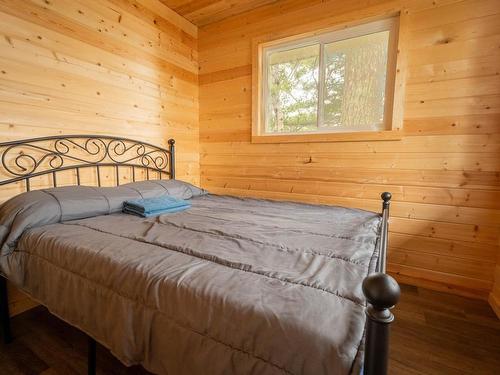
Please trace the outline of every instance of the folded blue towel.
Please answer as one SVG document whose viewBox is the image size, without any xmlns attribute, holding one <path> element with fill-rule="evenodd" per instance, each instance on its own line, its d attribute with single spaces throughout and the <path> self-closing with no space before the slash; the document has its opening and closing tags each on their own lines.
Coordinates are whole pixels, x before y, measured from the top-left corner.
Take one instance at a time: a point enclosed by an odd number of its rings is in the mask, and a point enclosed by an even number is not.
<svg viewBox="0 0 500 375">
<path fill-rule="evenodd" d="M 154 210 L 147 212 L 140 212 L 128 207 L 124 207 L 123 210 L 124 213 L 136 215 L 147 218 L 148 217 L 157 216 L 162 214 L 171 213 L 182 211 L 187 209 L 191 207 L 191 206 L 192 205 L 188 204 L 187 205 L 171 208 L 166 209 Z"/>
<path fill-rule="evenodd" d="M 124 201 L 124 208 L 131 209 L 136 212 L 141 213 L 146 213 L 159 210 L 170 209 L 186 206 L 186 205 L 190 206 L 190 203 L 182 199 L 175 198 L 171 196 L 166 195 L 161 197 L 132 200 Z"/>
</svg>

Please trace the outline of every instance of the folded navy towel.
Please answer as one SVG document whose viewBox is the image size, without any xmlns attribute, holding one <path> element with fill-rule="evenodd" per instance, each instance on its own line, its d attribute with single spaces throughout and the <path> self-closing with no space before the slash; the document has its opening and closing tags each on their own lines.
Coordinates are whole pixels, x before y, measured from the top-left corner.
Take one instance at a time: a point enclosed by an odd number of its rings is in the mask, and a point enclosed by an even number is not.
<svg viewBox="0 0 500 375">
<path fill-rule="evenodd" d="M 132 200 L 124 201 L 124 208 L 131 209 L 135 212 L 140 213 L 146 213 L 154 211 L 177 208 L 177 207 L 190 206 L 190 203 L 185 200 L 166 195 L 161 197 Z"/>
<path fill-rule="evenodd" d="M 129 214 L 137 215 L 145 218 L 159 215 L 168 213 L 172 213 L 182 211 L 187 209 L 191 207 L 190 203 L 185 205 L 172 208 L 156 210 L 154 210 L 147 212 L 140 212 L 128 207 L 123 207 L 123 212 Z"/>
</svg>

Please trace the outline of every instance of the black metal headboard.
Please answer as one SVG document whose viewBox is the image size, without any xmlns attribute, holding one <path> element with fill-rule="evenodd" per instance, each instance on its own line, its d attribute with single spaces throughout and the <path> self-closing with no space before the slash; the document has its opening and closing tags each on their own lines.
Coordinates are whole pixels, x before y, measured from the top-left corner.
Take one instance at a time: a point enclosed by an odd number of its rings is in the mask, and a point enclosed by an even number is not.
<svg viewBox="0 0 500 375">
<path fill-rule="evenodd" d="M 154 171 L 159 178 L 168 175 L 170 179 L 175 179 L 175 139 L 168 140 L 169 148 L 165 149 L 145 142 L 120 137 L 93 135 L 62 135 L 58 136 L 43 137 L 0 143 L 1 173 L 0 186 L 24 180 L 26 184 L 26 190 L 30 191 L 30 179 L 34 177 L 51 174 L 53 187 L 57 186 L 57 172 L 67 170 L 74 170 L 76 174 L 77 184 L 80 185 L 80 170 L 84 168 L 96 168 L 97 184 L 101 185 L 100 167 L 114 167 L 116 175 L 116 182 L 118 186 L 120 179 L 120 167 L 129 167 L 132 171 L 132 180 L 135 181 L 136 173 L 136 167 L 146 171 L 146 177 L 149 181 L 150 171 Z"/>
</svg>

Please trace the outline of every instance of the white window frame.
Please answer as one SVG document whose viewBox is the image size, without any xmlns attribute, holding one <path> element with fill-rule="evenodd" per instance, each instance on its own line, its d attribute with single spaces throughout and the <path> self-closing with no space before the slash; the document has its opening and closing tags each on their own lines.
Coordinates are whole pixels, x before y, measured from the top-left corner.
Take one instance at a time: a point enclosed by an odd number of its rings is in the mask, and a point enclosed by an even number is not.
<svg viewBox="0 0 500 375">
<path fill-rule="evenodd" d="M 366 140 L 377 139 L 400 139 L 401 135 L 397 132 L 402 128 L 402 119 L 393 117 L 395 106 L 395 97 L 403 94 L 396 92 L 396 71 L 400 70 L 398 63 L 398 44 L 400 23 L 399 15 L 351 26 L 344 26 L 322 31 L 268 41 L 254 40 L 253 93 L 253 122 L 252 141 L 260 143 L 278 142 L 323 141 L 336 140 L 335 135 L 340 140 L 355 140 L 356 135 Z M 389 30 L 388 58 L 387 65 L 383 127 L 381 131 L 345 127 L 334 129 L 323 126 L 323 118 L 322 114 L 324 93 L 324 45 L 331 43 L 374 33 Z M 269 54 L 287 50 L 291 48 L 298 48 L 319 43 L 320 47 L 318 102 L 318 130 L 308 132 L 266 133 L 266 116 L 268 65 Z"/>
</svg>

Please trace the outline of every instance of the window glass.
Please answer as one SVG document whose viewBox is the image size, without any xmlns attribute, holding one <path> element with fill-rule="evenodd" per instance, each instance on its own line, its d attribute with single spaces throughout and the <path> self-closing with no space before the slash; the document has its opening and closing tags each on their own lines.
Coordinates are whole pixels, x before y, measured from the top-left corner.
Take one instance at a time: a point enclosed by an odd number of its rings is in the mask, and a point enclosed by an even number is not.
<svg viewBox="0 0 500 375">
<path fill-rule="evenodd" d="M 351 129 L 379 130 L 383 126 L 384 116 L 384 105 L 387 65 L 387 55 L 389 36 L 389 31 L 376 33 L 331 43 L 324 45 L 325 71 L 324 82 L 323 119 L 322 126 L 330 128 L 344 127 Z"/>
<path fill-rule="evenodd" d="M 387 129 L 390 118 L 386 112 L 386 108 L 391 109 L 395 68 L 389 65 L 395 65 L 395 50 L 394 36 L 396 19 L 388 19 L 353 27 L 277 44 L 263 48 L 261 101 L 263 110 L 260 114 L 263 123 L 260 127 L 261 131 L 268 134 L 357 131 L 377 131 Z"/>
<path fill-rule="evenodd" d="M 319 44 L 273 52 L 268 55 L 267 80 L 266 131 L 273 133 L 282 133 L 312 131 L 317 130 L 318 124 L 318 88 L 320 49 Z"/>
</svg>

